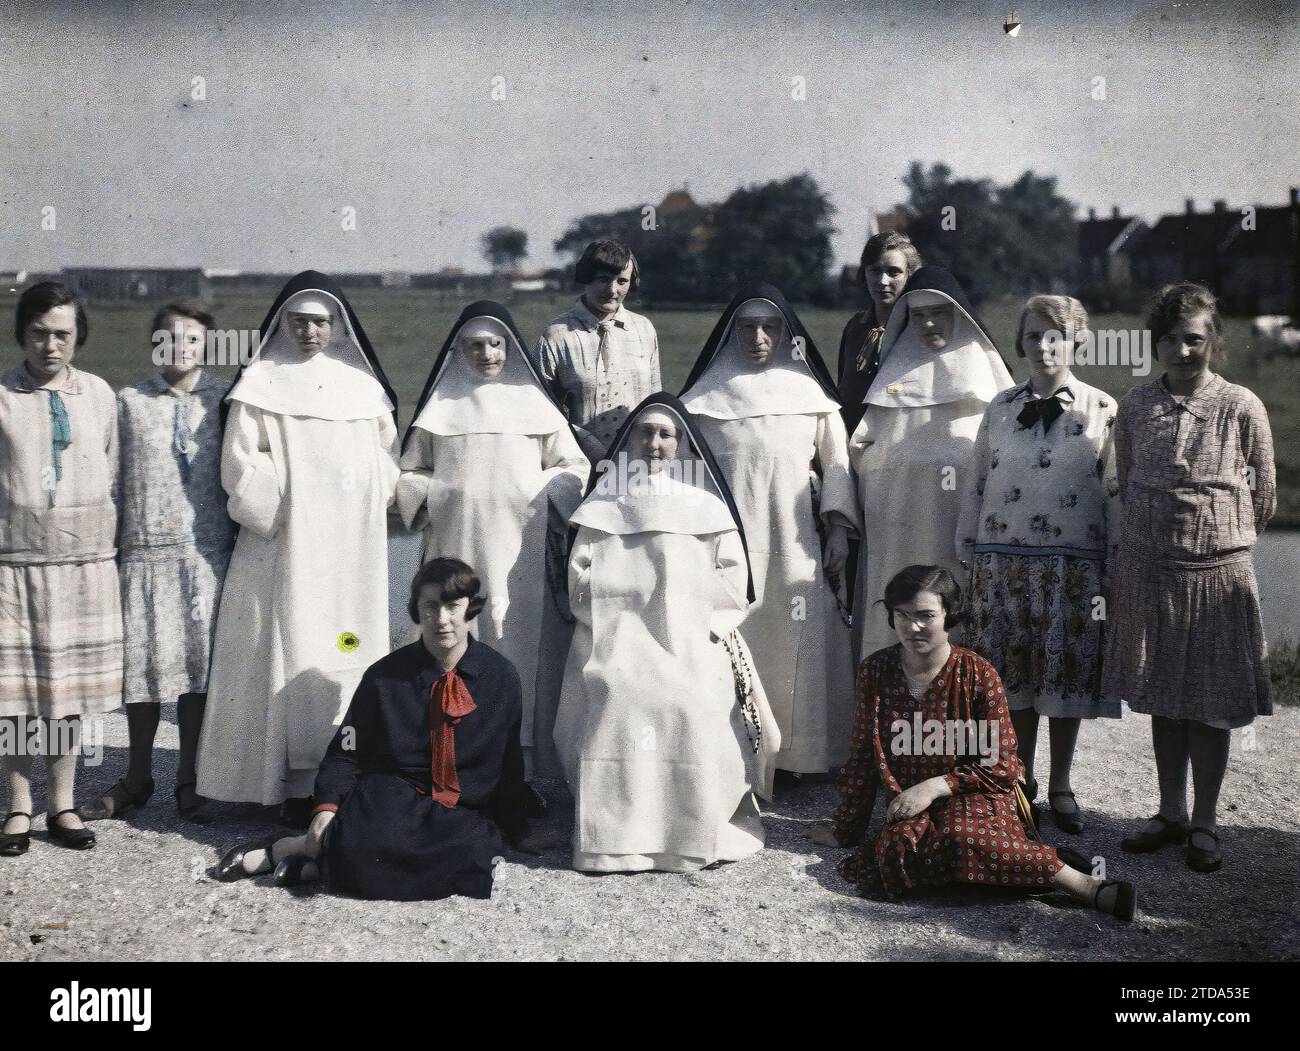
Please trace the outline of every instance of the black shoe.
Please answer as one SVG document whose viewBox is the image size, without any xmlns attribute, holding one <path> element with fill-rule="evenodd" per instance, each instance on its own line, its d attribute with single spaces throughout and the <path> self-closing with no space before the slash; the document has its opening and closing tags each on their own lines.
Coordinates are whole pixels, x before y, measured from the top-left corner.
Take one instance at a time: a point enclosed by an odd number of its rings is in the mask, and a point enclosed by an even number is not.
<svg viewBox="0 0 1300 1051">
<path fill-rule="evenodd" d="M 197 824 L 209 824 L 213 821 L 213 817 L 206 808 L 207 800 L 195 792 L 195 784 L 191 782 L 187 784 L 178 784 L 175 788 L 174 793 L 179 815 L 182 819 Z"/>
<path fill-rule="evenodd" d="M 70 849 L 83 850 L 94 848 L 96 841 L 95 833 L 91 830 L 84 827 L 72 829 L 61 826 L 58 822 L 58 818 L 65 814 L 72 814 L 79 817 L 75 809 L 69 808 L 48 817 L 47 822 L 47 832 L 52 841 Z"/>
<path fill-rule="evenodd" d="M 1093 864 L 1087 857 L 1069 847 L 1061 846 L 1055 848 L 1058 857 L 1064 864 L 1077 871 L 1089 875 L 1093 875 Z"/>
<path fill-rule="evenodd" d="M 301 830 L 305 829 L 310 825 L 313 815 L 314 801 L 312 797 L 287 799 L 281 804 L 279 814 L 281 823 L 288 827 Z"/>
<path fill-rule="evenodd" d="M 315 860 L 304 855 L 296 854 L 285 858 L 275 867 L 273 877 L 275 884 L 283 887 L 295 886 L 308 882 L 303 877 L 303 870 L 306 865 L 315 863 Z"/>
<path fill-rule="evenodd" d="M 25 816 L 28 820 L 28 831 L 21 833 L 8 833 L 0 832 L 0 856 L 20 856 L 28 851 L 30 844 L 30 834 L 31 814 L 26 812 L 19 812 L 15 811 L 8 814 L 5 819 L 5 823 L 14 816 Z"/>
<path fill-rule="evenodd" d="M 149 801 L 154 790 L 154 783 L 151 779 L 141 791 L 134 791 L 129 788 L 126 779 L 121 779 L 103 796 L 83 803 L 76 810 L 77 815 L 84 821 L 93 821 L 109 819 L 124 819 L 132 810 L 142 808 Z"/>
<path fill-rule="evenodd" d="M 1073 834 L 1081 833 L 1085 826 L 1079 809 L 1073 793 L 1064 791 L 1049 791 L 1048 796 L 1049 807 L 1055 823 L 1062 831 Z M 1075 810 L 1071 812 L 1058 810 L 1052 803 L 1053 797 L 1069 797 L 1075 804 Z"/>
<path fill-rule="evenodd" d="M 1127 881 L 1103 880 L 1098 886 L 1094 894 L 1093 907 L 1118 919 L 1125 922 L 1130 922 L 1134 919 L 1136 908 L 1136 892 L 1133 884 Z M 1103 909 L 1098 906 L 1098 902 L 1101 892 L 1111 886 L 1118 887 L 1112 909 Z"/>
<path fill-rule="evenodd" d="M 215 878 L 222 882 L 232 882 L 253 875 L 260 875 L 264 873 L 247 874 L 243 864 L 246 854 L 258 849 L 265 850 L 270 861 L 272 847 L 279 837 L 241 844 L 230 849 L 221 859 L 215 869 Z"/>
<path fill-rule="evenodd" d="M 1198 827 L 1190 830 L 1186 847 L 1185 858 L 1188 868 L 1201 873 L 1211 873 L 1216 871 L 1221 867 L 1223 859 L 1219 844 L 1219 837 L 1215 832 L 1203 827 Z M 1213 849 L 1209 851 L 1193 844 L 1191 837 L 1198 832 L 1210 837 L 1214 843 Z"/>
<path fill-rule="evenodd" d="M 1155 851 L 1168 844 L 1181 844 L 1185 842 L 1188 834 L 1186 828 L 1179 822 L 1170 821 L 1158 814 L 1149 819 L 1161 822 L 1162 827 L 1158 832 L 1152 833 L 1144 830 L 1121 841 L 1120 846 L 1123 851 L 1131 853 L 1147 853 Z"/>
<path fill-rule="evenodd" d="M 796 772 L 779 769 L 775 771 L 773 779 L 774 789 L 779 789 L 783 790 L 796 788 L 802 783 L 802 775 Z"/>
</svg>

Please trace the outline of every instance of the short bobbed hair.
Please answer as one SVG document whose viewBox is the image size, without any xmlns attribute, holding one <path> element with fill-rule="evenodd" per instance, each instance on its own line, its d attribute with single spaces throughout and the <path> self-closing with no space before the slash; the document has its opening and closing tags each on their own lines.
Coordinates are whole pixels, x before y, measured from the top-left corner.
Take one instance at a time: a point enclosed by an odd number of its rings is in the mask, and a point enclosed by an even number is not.
<svg viewBox="0 0 1300 1051">
<path fill-rule="evenodd" d="M 1049 319 L 1062 337 L 1069 338 L 1075 346 L 1085 339 L 1090 324 L 1087 311 L 1079 300 L 1069 296 L 1041 294 L 1029 298 L 1022 309 L 1017 330 L 1015 349 L 1018 356 L 1025 357 L 1022 345 L 1026 322 L 1030 314 L 1039 314 Z"/>
<path fill-rule="evenodd" d="M 1201 313 L 1208 314 L 1212 340 L 1211 360 L 1220 364 L 1227 355 L 1222 333 L 1222 324 L 1217 299 L 1211 290 L 1205 286 L 1194 282 L 1180 282 L 1164 286 L 1158 291 L 1147 310 L 1146 327 L 1151 331 L 1152 349 L 1158 361 L 1158 343 L 1181 319 Z"/>
<path fill-rule="evenodd" d="M 58 306 L 74 305 L 77 331 L 75 346 L 80 347 L 86 342 L 89 332 L 88 321 L 83 302 L 71 289 L 59 282 L 48 281 L 38 283 L 25 290 L 20 297 L 17 305 L 15 323 L 15 339 L 20 346 L 25 345 L 25 332 L 31 322 Z"/>
<path fill-rule="evenodd" d="M 598 239 L 588 244 L 575 266 L 574 279 L 576 285 L 586 286 L 603 273 L 618 275 L 630 262 L 632 266 L 629 294 L 635 292 L 639 285 L 639 267 L 634 254 L 628 246 L 614 239 Z"/>
<path fill-rule="evenodd" d="M 480 595 L 481 582 L 474 570 L 463 561 L 449 557 L 437 557 L 424 564 L 412 580 L 407 609 L 413 622 L 419 623 L 418 603 L 421 590 L 426 586 L 433 586 L 438 589 L 440 602 L 445 603 L 468 597 L 469 603 L 466 619 L 471 621 L 481 612 L 486 603 L 486 596 Z"/>
<path fill-rule="evenodd" d="M 907 235 L 896 231 L 886 231 L 871 236 L 867 241 L 862 252 L 856 278 L 860 284 L 865 284 L 867 279 L 866 272 L 869 266 L 880 258 L 886 251 L 897 250 L 905 256 L 908 278 L 922 266 L 922 259 L 919 251 Z"/>
<path fill-rule="evenodd" d="M 945 612 L 944 629 L 951 629 L 963 623 L 966 618 L 961 611 L 961 590 L 953 576 L 947 569 L 934 565 L 910 565 L 893 576 L 886 586 L 883 603 L 886 608 L 889 626 L 894 627 L 894 609 L 903 603 L 910 601 L 923 592 L 932 592 L 940 597 Z"/>
<path fill-rule="evenodd" d="M 169 303 L 159 308 L 153 316 L 150 332 L 155 333 L 165 328 L 169 319 L 191 319 L 197 321 L 206 329 L 211 330 L 215 324 L 213 315 L 193 300 L 182 300 Z"/>
</svg>

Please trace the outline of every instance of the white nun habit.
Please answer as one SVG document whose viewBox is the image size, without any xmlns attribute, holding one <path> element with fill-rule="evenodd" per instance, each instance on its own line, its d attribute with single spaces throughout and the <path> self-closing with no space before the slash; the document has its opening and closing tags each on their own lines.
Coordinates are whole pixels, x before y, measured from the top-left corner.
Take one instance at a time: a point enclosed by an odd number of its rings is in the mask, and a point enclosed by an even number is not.
<svg viewBox="0 0 1300 1051">
<path fill-rule="evenodd" d="M 556 773 L 549 739 L 538 742 L 535 727 L 540 644 L 546 619 L 557 616 L 546 581 L 547 528 L 565 530 L 570 513 L 578 506 L 590 467 L 562 413 L 545 393 L 524 352 L 508 327 L 495 317 L 483 316 L 466 319 L 452 339 L 424 405 L 418 410 L 400 461 L 397 503 L 407 527 L 423 530 L 422 564 L 436 557 L 458 557 L 478 574 L 487 605 L 470 626 L 474 635 L 510 659 L 521 677 L 523 704 L 521 739 L 531 777 L 541 753 L 541 775 Z M 483 377 L 468 361 L 461 340 L 486 334 L 505 341 L 505 364 L 496 378 Z M 556 703 L 557 675 L 542 675 L 542 725 L 549 731 Z"/>
<path fill-rule="evenodd" d="M 209 695 L 197 762 L 198 793 L 217 800 L 269 804 L 310 796 L 320 761 L 366 667 L 388 653 L 386 510 L 397 482 L 396 433 L 391 404 L 359 344 L 342 303 L 328 292 L 310 289 L 287 299 L 230 394 L 221 468 L 230 517 L 241 526 L 229 566 L 217 621 Z M 330 343 L 309 357 L 292 340 L 285 317 L 288 312 L 333 315 Z"/>
<path fill-rule="evenodd" d="M 679 433 L 678 464 L 648 485 L 637 484 L 634 460 L 625 480 L 617 465 L 607 471 L 572 517 L 576 532 L 568 567 L 570 604 L 577 619 L 555 726 L 555 742 L 576 804 L 572 862 L 579 871 L 692 871 L 720 860 L 737 860 L 761 849 L 765 837 L 754 793 L 770 797 L 771 757 L 781 742 L 750 653 L 735 628 L 745 613 L 748 569 L 737 525 L 706 462 L 693 454 L 681 415 L 660 403 L 634 412 L 625 429 L 653 415 L 673 422 Z M 749 667 L 746 709 L 738 703 L 732 653 L 739 667 Z"/>
<path fill-rule="evenodd" d="M 849 442 L 850 456 L 857 477 L 863 529 L 855 602 L 854 634 L 859 636 L 859 660 L 898 641 L 882 606 L 876 606 L 892 576 L 912 563 L 944 566 L 961 580 L 954 538 L 964 482 L 982 415 L 996 394 L 1014 384 L 1011 375 L 991 342 L 958 302 L 938 290 L 917 289 L 904 295 L 893 311 L 882 340 L 881 366 L 864 400 L 867 410 Z M 948 304 L 955 314 L 952 334 L 944 347 L 936 351 L 925 345 L 915 327 L 908 325 L 909 308 Z"/>
<path fill-rule="evenodd" d="M 859 529 L 859 516 L 848 461 L 847 438 L 838 403 L 826 393 L 791 340 L 791 321 L 786 320 L 784 338 L 764 364 L 753 364 L 741 348 L 734 327 L 736 316 L 784 316 L 777 303 L 755 298 L 740 305 L 713 358 L 693 386 L 683 392 L 682 403 L 695 417 L 726 479 L 744 524 L 757 597 L 743 622 L 744 634 L 756 652 L 757 668 L 781 731 L 782 745 L 775 767 L 801 773 L 823 773 L 847 758 L 852 725 L 854 664 L 847 618 L 825 573 L 819 527 L 844 526 L 852 536 Z"/>
</svg>

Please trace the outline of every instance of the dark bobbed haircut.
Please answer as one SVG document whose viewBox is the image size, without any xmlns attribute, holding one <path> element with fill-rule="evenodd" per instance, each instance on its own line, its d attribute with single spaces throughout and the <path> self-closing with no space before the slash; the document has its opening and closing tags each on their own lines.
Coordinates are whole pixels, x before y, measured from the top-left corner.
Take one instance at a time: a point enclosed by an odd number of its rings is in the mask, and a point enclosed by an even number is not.
<svg viewBox="0 0 1300 1051">
<path fill-rule="evenodd" d="M 472 568 L 463 561 L 449 557 L 437 557 L 424 564 L 412 580 L 407 609 L 413 622 L 419 623 L 418 603 L 420 592 L 425 585 L 432 585 L 439 589 L 439 601 L 444 603 L 463 598 L 470 599 L 466 619 L 473 620 L 486 605 L 486 596 L 479 594 L 481 583 L 479 578 Z"/>
<path fill-rule="evenodd" d="M 165 304 L 156 311 L 151 322 L 151 334 L 159 331 L 166 327 L 166 323 L 169 318 L 178 318 L 191 319 L 199 322 L 206 329 L 212 329 L 215 324 L 213 315 L 202 307 L 202 305 L 192 300 L 181 300 Z"/>
<path fill-rule="evenodd" d="M 59 282 L 48 281 L 35 284 L 24 291 L 18 301 L 14 328 L 16 342 L 22 347 L 25 343 L 25 330 L 31 322 L 54 308 L 74 304 L 77 330 L 76 346 L 81 347 L 87 341 L 89 326 L 83 302 L 71 289 Z"/>
<path fill-rule="evenodd" d="M 630 262 L 633 268 L 629 288 L 629 294 L 635 292 L 639 285 L 639 267 L 635 256 L 631 249 L 621 242 L 613 239 L 598 239 L 588 244 L 576 264 L 574 274 L 575 285 L 585 286 L 592 282 L 601 273 L 619 274 Z"/>
<path fill-rule="evenodd" d="M 951 573 L 939 565 L 909 565 L 892 577 L 886 587 L 883 602 L 886 608 L 889 626 L 894 627 L 894 608 L 913 599 L 922 592 L 932 592 L 940 597 L 945 612 L 944 629 L 949 630 L 964 622 L 965 614 L 961 612 L 961 589 Z"/>
<path fill-rule="evenodd" d="M 905 256 L 908 277 L 922 266 L 922 259 L 919 251 L 907 235 L 897 231 L 885 231 L 871 236 L 867 241 L 862 252 L 857 273 L 857 281 L 861 284 L 866 284 L 866 269 L 887 251 L 898 250 Z"/>
<path fill-rule="evenodd" d="M 1208 313 L 1212 337 L 1211 360 L 1219 364 L 1224 360 L 1226 351 L 1222 333 L 1222 325 L 1217 299 L 1211 290 L 1205 286 L 1194 282 L 1181 282 L 1163 286 L 1156 294 L 1147 310 L 1146 327 L 1151 331 L 1152 351 L 1158 361 L 1158 343 L 1182 318 L 1201 313 Z"/>
</svg>

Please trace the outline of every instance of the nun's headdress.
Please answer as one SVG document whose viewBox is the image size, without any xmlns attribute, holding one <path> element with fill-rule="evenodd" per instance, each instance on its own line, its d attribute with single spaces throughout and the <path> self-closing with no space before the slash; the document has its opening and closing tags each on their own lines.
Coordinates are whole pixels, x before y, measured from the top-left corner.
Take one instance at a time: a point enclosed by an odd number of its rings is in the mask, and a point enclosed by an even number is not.
<svg viewBox="0 0 1300 1051">
<path fill-rule="evenodd" d="M 743 525 L 728 485 L 692 414 L 672 395 L 662 392 L 647 397 L 627 416 L 603 459 L 593 466 L 583 502 L 570 518 L 570 550 L 578 526 L 586 526 L 619 536 L 651 531 L 706 535 L 737 530 L 746 552 L 748 575 L 747 598 L 754 602 L 753 570 L 748 568 L 748 550 Z M 638 422 L 653 414 L 665 416 L 674 422 L 679 436 L 675 459 L 654 476 L 641 471 L 645 465 L 633 460 L 628 445 Z"/>
<path fill-rule="evenodd" d="M 986 327 L 979 321 L 963 289 L 952 274 L 938 266 L 923 266 L 912 274 L 891 313 L 881 343 L 881 363 L 863 403 L 891 407 L 919 407 L 972 399 L 989 403 L 997 393 L 1013 385 L 1013 379 Z M 911 307 L 947 303 L 954 313 L 953 331 L 946 345 L 937 351 L 927 346 L 909 320 Z"/>
<path fill-rule="evenodd" d="M 418 428 L 440 436 L 470 433 L 550 434 L 568 425 L 567 419 L 552 398 L 525 349 L 522 338 L 508 310 L 493 301 L 478 301 L 465 308 L 457 319 L 436 358 L 403 441 L 404 449 L 413 430 Z M 462 334 L 493 334 L 504 340 L 506 353 L 502 371 L 494 378 L 479 376 L 457 345 Z"/>
<path fill-rule="evenodd" d="M 813 340 L 779 290 L 763 282 L 742 288 L 729 304 L 710 335 L 680 394 L 683 405 L 692 413 L 719 419 L 737 419 L 763 415 L 820 414 L 839 410 L 836 387 Z M 734 327 L 738 317 L 760 313 L 785 318 L 784 337 L 765 363 L 754 364 L 741 347 Z"/>
<path fill-rule="evenodd" d="M 292 278 L 281 291 L 260 327 L 261 341 L 251 360 L 242 366 L 226 400 L 243 402 L 276 414 L 334 420 L 372 419 L 392 412 L 396 424 L 396 397 L 360 323 L 341 290 L 333 280 L 317 271 L 305 271 Z M 288 329 L 285 314 L 301 310 L 306 313 L 328 313 L 334 316 L 328 345 L 310 356 L 300 351 Z"/>
</svg>

